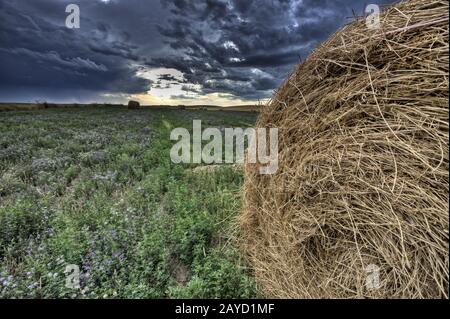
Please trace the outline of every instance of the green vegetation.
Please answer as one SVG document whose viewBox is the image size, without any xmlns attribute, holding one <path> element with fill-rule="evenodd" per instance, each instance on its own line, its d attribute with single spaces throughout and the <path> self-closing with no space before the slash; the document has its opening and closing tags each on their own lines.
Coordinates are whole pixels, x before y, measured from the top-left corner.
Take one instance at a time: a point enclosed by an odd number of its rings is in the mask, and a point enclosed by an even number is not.
<svg viewBox="0 0 450 319">
<path fill-rule="evenodd" d="M 233 222 L 240 209 L 239 190 L 243 182 L 242 173 L 230 167 L 223 167 L 212 171 L 196 172 L 193 165 L 175 165 L 170 162 L 169 151 L 173 143 L 169 139 L 171 129 L 175 127 L 191 128 L 193 119 L 201 119 L 205 126 L 222 127 L 251 126 L 255 119 L 255 114 L 147 109 L 130 111 L 117 107 L 82 107 L 74 108 L 0 113 L 0 298 L 222 298 L 255 298 L 255 286 L 237 252 L 233 239 Z M 66 267 L 71 264 L 79 266 L 81 274 L 81 289 L 66 288 Z"/>
</svg>

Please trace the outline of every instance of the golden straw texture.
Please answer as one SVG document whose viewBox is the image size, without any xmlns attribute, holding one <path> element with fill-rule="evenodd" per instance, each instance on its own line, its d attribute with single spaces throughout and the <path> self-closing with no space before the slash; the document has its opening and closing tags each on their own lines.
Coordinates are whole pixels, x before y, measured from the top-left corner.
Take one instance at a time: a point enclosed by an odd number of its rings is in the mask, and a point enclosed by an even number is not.
<svg viewBox="0 0 450 319">
<path fill-rule="evenodd" d="M 364 19 L 358 19 L 340 30 L 299 65 L 266 106 L 258 119 L 257 127 L 279 127 L 279 171 L 274 175 L 259 175 L 258 165 L 247 164 L 243 211 L 240 217 L 242 247 L 254 272 L 260 290 L 266 297 L 283 298 L 449 298 L 449 143 L 448 102 L 449 50 L 448 1 L 412 0 L 387 7 L 381 15 L 381 29 L 369 30 Z"/>
</svg>

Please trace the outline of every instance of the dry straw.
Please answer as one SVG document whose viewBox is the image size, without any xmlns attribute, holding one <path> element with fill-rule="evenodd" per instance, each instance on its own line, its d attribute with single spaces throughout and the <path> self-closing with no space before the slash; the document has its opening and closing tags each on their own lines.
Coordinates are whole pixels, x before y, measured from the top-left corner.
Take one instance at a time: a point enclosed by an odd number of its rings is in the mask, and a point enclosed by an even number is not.
<svg viewBox="0 0 450 319">
<path fill-rule="evenodd" d="M 284 298 L 449 298 L 449 149 L 448 96 L 449 90 L 448 1 L 413 0 L 401 3 L 385 9 L 381 16 L 381 30 L 368 30 L 364 19 L 358 19 L 339 31 L 301 63 L 276 93 L 260 115 L 257 127 L 279 127 L 279 172 L 274 176 L 260 175 L 256 165 L 247 164 L 243 212 L 240 219 L 243 247 L 262 293 L 267 297 Z"/>
</svg>

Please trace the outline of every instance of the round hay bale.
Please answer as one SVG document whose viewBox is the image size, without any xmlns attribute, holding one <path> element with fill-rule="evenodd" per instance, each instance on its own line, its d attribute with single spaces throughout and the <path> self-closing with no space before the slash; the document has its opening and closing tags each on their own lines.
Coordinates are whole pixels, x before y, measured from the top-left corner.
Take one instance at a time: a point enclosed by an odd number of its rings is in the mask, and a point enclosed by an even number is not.
<svg viewBox="0 0 450 319">
<path fill-rule="evenodd" d="M 263 109 L 255 126 L 265 128 L 279 127 L 279 171 L 273 175 L 259 175 L 258 165 L 247 163 L 243 213 L 240 217 L 243 249 L 253 270 L 260 290 L 265 296 L 275 298 L 448 298 L 449 294 L 449 143 L 448 102 L 449 50 L 448 1 L 413 0 L 386 8 L 381 15 L 381 29 L 369 30 L 364 19 L 358 19 L 341 29 L 300 64 Z"/>
<path fill-rule="evenodd" d="M 136 101 L 130 100 L 128 103 L 128 109 L 140 109 L 140 103 Z"/>
</svg>

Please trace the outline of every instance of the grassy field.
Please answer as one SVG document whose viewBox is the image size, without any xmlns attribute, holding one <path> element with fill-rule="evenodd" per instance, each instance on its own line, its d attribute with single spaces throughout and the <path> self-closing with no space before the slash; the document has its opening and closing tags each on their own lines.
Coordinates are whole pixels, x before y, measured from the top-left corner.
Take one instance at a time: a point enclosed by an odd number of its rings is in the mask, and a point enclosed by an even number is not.
<svg viewBox="0 0 450 319">
<path fill-rule="evenodd" d="M 194 110 L 213 111 L 236 112 L 260 112 L 262 107 L 261 105 L 243 105 L 222 107 L 209 105 L 188 105 L 190 106 L 182 105 L 143 105 L 142 108 L 147 109 L 184 110 Z M 69 108 L 92 107 L 108 107 L 106 108 L 115 107 L 122 108 L 125 106 L 118 104 L 114 105 L 110 104 L 93 104 L 89 105 L 67 104 L 50 104 L 45 102 L 43 103 L 0 103 L 0 112 L 11 111 L 23 111 L 38 110 L 54 108 Z"/>
<path fill-rule="evenodd" d="M 169 139 L 171 129 L 177 127 L 192 128 L 192 119 L 201 119 L 206 127 L 247 127 L 253 125 L 257 114 L 246 113 L 143 109 L 132 111 L 116 107 L 83 107 L 26 111 L 0 112 L 0 298 L 215 298 L 251 298 L 256 296 L 255 286 L 238 253 L 233 239 L 236 229 L 233 225 L 240 208 L 239 191 L 243 181 L 243 173 L 229 166 L 210 171 L 193 170 L 194 166 L 172 164 L 168 155 L 173 143 Z M 81 289 L 66 288 L 66 265 L 78 265 L 81 273 Z"/>
</svg>

